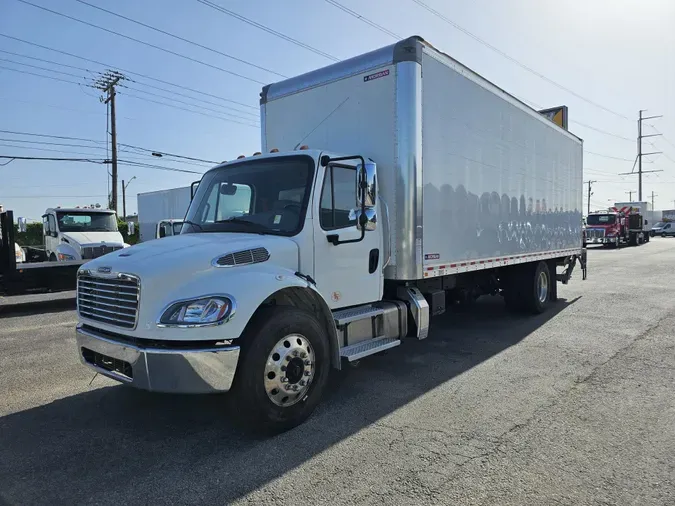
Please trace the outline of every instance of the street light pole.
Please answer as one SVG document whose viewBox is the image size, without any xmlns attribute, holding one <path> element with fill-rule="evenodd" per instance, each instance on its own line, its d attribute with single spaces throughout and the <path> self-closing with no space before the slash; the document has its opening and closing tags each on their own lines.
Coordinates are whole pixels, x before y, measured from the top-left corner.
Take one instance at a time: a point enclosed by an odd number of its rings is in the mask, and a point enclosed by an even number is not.
<svg viewBox="0 0 675 506">
<path fill-rule="evenodd" d="M 123 208 L 123 219 L 125 220 L 127 215 L 126 212 L 126 189 L 131 182 L 132 181 L 137 177 L 133 176 L 125 185 L 125 180 L 122 180 L 122 188 Z"/>
</svg>

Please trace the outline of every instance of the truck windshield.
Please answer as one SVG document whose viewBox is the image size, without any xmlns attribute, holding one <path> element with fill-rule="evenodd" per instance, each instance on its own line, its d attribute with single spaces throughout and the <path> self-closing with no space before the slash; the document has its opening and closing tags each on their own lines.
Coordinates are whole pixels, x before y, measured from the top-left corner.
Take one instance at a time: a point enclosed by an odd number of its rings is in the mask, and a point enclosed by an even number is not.
<svg viewBox="0 0 675 506">
<path fill-rule="evenodd" d="M 256 160 L 250 160 L 214 169 L 205 174 L 199 185 L 195 196 L 189 208 L 181 233 L 216 232 L 237 232 L 260 233 L 291 236 L 297 234 L 301 230 L 307 207 L 314 170 L 314 162 L 312 158 L 304 155 Z"/>
<path fill-rule="evenodd" d="M 594 225 L 608 225 L 616 223 L 616 215 L 589 215 L 587 218 L 587 225 L 591 226 Z"/>
<path fill-rule="evenodd" d="M 60 232 L 92 232 L 96 231 L 107 232 L 118 232 L 116 217 L 113 213 L 109 213 L 78 211 L 69 211 L 67 212 L 57 212 L 58 227 Z"/>
</svg>

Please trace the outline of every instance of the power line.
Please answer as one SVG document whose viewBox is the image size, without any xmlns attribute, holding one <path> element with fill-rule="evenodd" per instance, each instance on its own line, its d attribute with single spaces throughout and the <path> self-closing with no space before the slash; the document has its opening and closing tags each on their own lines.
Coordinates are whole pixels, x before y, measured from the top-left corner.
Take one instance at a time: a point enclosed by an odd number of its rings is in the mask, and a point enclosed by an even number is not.
<svg viewBox="0 0 675 506">
<path fill-rule="evenodd" d="M 474 34 L 460 25 L 446 17 L 441 13 L 430 6 L 421 0 L 412 0 L 412 1 L 463 33 L 500 55 L 541 79 L 596 107 L 628 121 L 633 121 L 628 117 L 610 109 L 579 94 L 530 67 Z"/>
<path fill-rule="evenodd" d="M 64 51 L 39 44 L 5 34 L 0 33 L 0 36 L 49 51 L 55 52 L 63 55 L 109 68 L 113 67 L 127 74 L 138 76 L 142 78 L 147 79 L 188 91 L 242 106 L 253 109 L 258 109 L 258 107 L 222 97 L 182 85 L 177 84 L 137 72 L 130 71 L 122 68 L 116 65 L 112 65 Z"/>
<path fill-rule="evenodd" d="M 228 112 L 216 110 L 212 108 L 206 107 L 201 105 L 195 104 L 178 99 L 136 88 L 130 87 L 126 85 L 121 85 L 121 87 L 134 91 L 146 94 L 152 96 L 168 100 L 190 106 L 195 107 L 219 114 L 221 114 L 235 118 L 250 121 L 256 121 L 252 118 L 243 116 L 239 116 Z"/>
<path fill-rule="evenodd" d="M 0 61 L 2 61 L 18 65 L 29 67 L 40 70 L 46 71 L 77 78 L 80 79 L 87 79 L 83 76 L 61 71 L 39 66 L 21 62 L 19 62 L 9 59 L 4 58 L 0 58 Z"/>
<path fill-rule="evenodd" d="M 98 10 L 128 21 L 181 41 L 209 51 L 233 60 L 278 76 L 284 78 L 289 77 L 246 60 L 241 59 L 231 55 L 201 44 L 182 37 L 139 21 L 92 4 L 82 0 L 75 0 L 78 2 Z"/>
<path fill-rule="evenodd" d="M 587 124 L 574 120 L 570 120 L 571 123 L 574 123 L 579 125 L 604 134 L 610 136 L 630 142 L 635 142 L 635 139 L 631 139 L 623 136 L 612 133 L 607 131 Z"/>
<path fill-rule="evenodd" d="M 120 143 L 118 145 L 149 153 L 137 153 L 152 157 L 154 156 L 150 153 L 158 153 L 165 156 L 187 160 L 201 162 L 208 164 L 215 164 L 219 162 L 208 160 L 156 150 L 128 144 Z M 36 137 L 40 137 L 67 140 L 73 140 L 100 144 L 104 144 L 106 141 L 95 140 L 80 137 L 64 136 L 8 130 L 0 130 L 0 133 Z M 25 142 L 23 143 L 33 142 L 39 144 L 46 144 L 64 146 L 78 147 L 82 145 L 77 145 L 61 143 L 53 143 L 42 141 L 31 141 L 15 139 L 8 139 L 5 141 L 14 142 Z M 91 146 L 91 148 L 105 149 L 107 148 L 96 146 Z M 81 146 L 85 148 L 90 146 Z M 38 148 L 29 148 L 33 150 Z"/>
<path fill-rule="evenodd" d="M 335 0 L 324 0 L 328 3 L 365 23 L 394 38 L 395 39 L 401 40 L 404 38 L 397 34 L 363 16 L 341 4 Z"/>
<path fill-rule="evenodd" d="M 96 140 L 77 137 L 62 136 L 32 133 L 18 131 L 4 130 L 0 130 L 0 133 L 5 133 L 17 135 L 30 136 L 50 138 L 68 140 L 74 140 L 87 142 L 98 143 L 104 143 L 105 141 Z"/>
<path fill-rule="evenodd" d="M 3 69 L 16 72 L 45 78 L 53 80 L 71 84 L 80 85 L 81 83 L 76 82 L 67 80 L 52 76 L 48 76 L 24 70 L 15 69 L 7 67 L 0 65 L 0 69 Z"/>
<path fill-rule="evenodd" d="M 194 171 L 185 169 L 181 169 L 153 164 L 148 164 L 141 162 L 137 162 L 129 160 L 120 160 L 118 165 L 124 165 L 145 168 L 157 169 L 169 171 L 186 173 L 197 174 L 203 174 L 203 172 Z"/>
<path fill-rule="evenodd" d="M 189 109 L 164 102 L 157 101 L 152 99 L 131 94 L 127 92 L 123 92 L 124 96 L 131 97 L 136 99 L 170 107 L 181 110 L 201 115 L 218 119 L 225 121 L 239 124 L 255 128 L 259 128 L 259 126 L 254 124 L 246 123 L 218 116 L 212 114 L 208 114 L 203 112 Z"/>
<path fill-rule="evenodd" d="M 165 88 L 127 78 L 126 80 L 136 84 L 168 93 L 173 94 L 218 107 L 231 110 L 243 114 L 251 115 L 257 118 L 258 114 L 253 112 L 245 111 L 229 106 L 206 100 L 201 98 L 195 97 L 176 91 L 169 90 Z M 6 51 L 0 49 L 0 51 L 20 57 L 39 61 L 50 64 L 92 73 L 94 71 L 84 68 L 70 65 L 54 61 Z M 60 72 L 48 68 L 33 66 L 33 67 L 55 72 Z M 11 61 L 13 63 L 30 66 L 29 64 Z"/>
<path fill-rule="evenodd" d="M 198 161 L 211 164 L 216 164 L 220 162 L 192 157 L 174 154 L 162 151 L 154 150 L 149 149 L 127 144 L 120 143 L 120 145 L 140 150 L 147 151 L 155 152 L 160 154 L 164 156 L 168 156 L 190 160 L 194 161 Z"/>
<path fill-rule="evenodd" d="M 212 117 L 226 121 L 258 128 L 258 125 L 234 120 L 219 116 L 212 115 L 165 103 L 157 101 L 127 93 L 124 93 L 124 95 L 138 99 L 187 111 Z M 48 76 L 27 71 L 9 68 L 0 65 L 0 69 L 4 69 L 17 72 L 62 82 L 77 85 L 81 85 L 81 83 L 66 80 L 51 76 Z M 140 90 L 134 90 L 138 91 L 153 95 L 153 93 Z M 196 107 L 202 107 L 195 104 L 187 104 Z M 215 111 L 221 114 L 229 114 L 225 112 Z M 175 99 L 171 99 L 167 97 L 162 97 L 174 101 L 178 101 Z"/>
<path fill-rule="evenodd" d="M 38 157 L 16 156 L 0 155 L 0 159 L 32 160 L 43 161 L 62 161 L 83 162 L 101 164 L 107 163 L 106 160 L 86 158 L 67 158 L 45 157 Z"/>
<path fill-rule="evenodd" d="M 156 45 L 109 29 L 57 11 L 32 3 L 27 0 L 15 0 L 17 1 L 56 15 L 106 32 L 158 50 L 210 68 L 218 70 L 223 72 L 258 84 L 265 85 L 266 83 L 255 79 L 226 69 L 180 53 Z"/>
<path fill-rule="evenodd" d="M 222 13 L 237 19 L 252 26 L 278 37 L 333 61 L 337 62 L 341 60 L 308 44 L 304 43 L 284 34 L 252 20 L 227 9 L 208 0 L 196 0 L 200 3 Z"/>
<path fill-rule="evenodd" d="M 38 141 L 17 139 L 0 138 L 0 141 L 7 142 L 28 143 L 33 144 L 46 145 L 50 145 L 68 147 L 105 150 L 104 146 L 91 146 L 79 144 L 62 143 L 42 141 Z"/>
<path fill-rule="evenodd" d="M 35 150 L 45 152 L 59 153 L 63 154 L 74 155 L 80 155 L 89 156 L 94 155 L 94 153 L 69 150 L 64 150 L 47 148 L 27 146 L 5 143 L 0 143 L 0 146 L 14 148 L 24 150 Z"/>
<path fill-rule="evenodd" d="M 633 162 L 635 160 L 625 158 L 617 157 L 609 155 L 607 155 L 595 152 L 586 150 L 583 150 L 588 154 L 616 160 L 623 161 Z"/>
</svg>

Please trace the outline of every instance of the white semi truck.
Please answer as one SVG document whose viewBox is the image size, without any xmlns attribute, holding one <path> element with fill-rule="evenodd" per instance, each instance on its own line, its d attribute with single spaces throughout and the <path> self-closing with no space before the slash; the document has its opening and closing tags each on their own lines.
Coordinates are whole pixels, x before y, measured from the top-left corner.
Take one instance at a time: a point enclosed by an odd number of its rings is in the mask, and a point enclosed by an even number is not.
<svg viewBox="0 0 675 506">
<path fill-rule="evenodd" d="M 585 250 L 582 246 L 582 141 L 477 74 L 417 37 L 264 88 L 261 95 L 262 151 L 218 166 L 204 174 L 188 210 L 181 235 L 138 245 L 81 266 L 78 275 L 77 351 L 83 363 L 100 373 L 130 386 L 161 392 L 203 393 L 231 391 L 236 413 L 256 425 L 277 431 L 296 426 L 309 416 L 322 397 L 330 370 L 404 343 L 405 338 L 426 339 L 433 321 L 452 302 L 501 293 L 510 309 L 542 313 L 557 296 L 557 282 L 567 283 L 578 260 L 585 276 Z"/>
</svg>

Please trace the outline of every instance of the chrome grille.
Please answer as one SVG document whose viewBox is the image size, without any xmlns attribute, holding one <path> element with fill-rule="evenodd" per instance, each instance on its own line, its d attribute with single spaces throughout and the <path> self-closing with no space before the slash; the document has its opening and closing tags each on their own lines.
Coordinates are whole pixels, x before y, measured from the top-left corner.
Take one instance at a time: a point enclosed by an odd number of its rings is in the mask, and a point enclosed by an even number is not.
<svg viewBox="0 0 675 506">
<path fill-rule="evenodd" d="M 267 249 L 263 247 L 257 248 L 230 253 L 216 259 L 215 264 L 216 266 L 225 267 L 229 267 L 238 266 L 256 263 L 261 263 L 266 261 L 271 257 Z"/>
<path fill-rule="evenodd" d="M 98 246 L 86 246 L 81 248 L 82 255 L 82 259 L 85 260 L 97 258 L 106 254 L 122 249 L 122 246 L 114 246 L 100 245 Z"/>
<path fill-rule="evenodd" d="M 129 329 L 135 328 L 137 322 L 140 288 L 139 280 L 133 276 L 121 274 L 113 278 L 94 277 L 87 273 L 78 275 L 77 296 L 79 313 L 81 317 Z"/>
<path fill-rule="evenodd" d="M 586 237 L 587 239 L 604 238 L 605 234 L 605 230 L 603 229 L 588 229 L 587 227 L 586 232 Z"/>
</svg>

